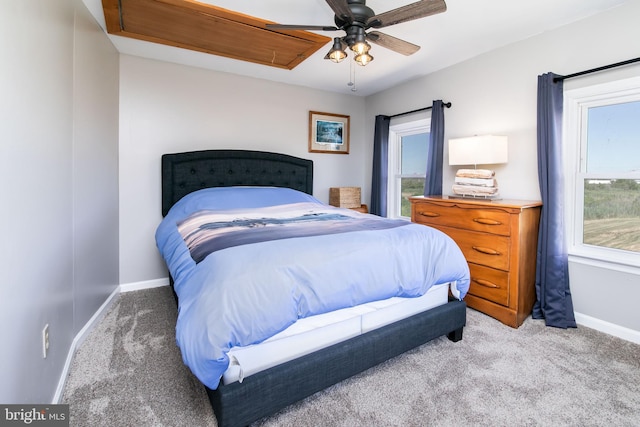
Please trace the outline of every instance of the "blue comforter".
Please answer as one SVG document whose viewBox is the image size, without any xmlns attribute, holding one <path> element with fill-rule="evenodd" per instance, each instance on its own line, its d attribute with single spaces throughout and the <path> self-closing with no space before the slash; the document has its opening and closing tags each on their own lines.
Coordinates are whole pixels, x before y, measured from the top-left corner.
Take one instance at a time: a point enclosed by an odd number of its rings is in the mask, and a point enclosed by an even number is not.
<svg viewBox="0 0 640 427">
<path fill-rule="evenodd" d="M 462 299 L 470 286 L 468 266 L 458 246 L 446 235 L 432 228 L 399 220 L 392 220 L 325 205 L 308 195 L 290 189 L 245 187 L 228 187 L 198 191 L 186 196 L 173 207 L 157 229 L 156 242 L 174 280 L 174 287 L 180 301 L 176 335 L 184 362 L 207 387 L 215 390 L 229 363 L 227 353 L 231 347 L 258 343 L 285 329 L 300 318 L 394 296 L 413 297 L 423 295 L 433 284 L 454 282 Z"/>
</svg>

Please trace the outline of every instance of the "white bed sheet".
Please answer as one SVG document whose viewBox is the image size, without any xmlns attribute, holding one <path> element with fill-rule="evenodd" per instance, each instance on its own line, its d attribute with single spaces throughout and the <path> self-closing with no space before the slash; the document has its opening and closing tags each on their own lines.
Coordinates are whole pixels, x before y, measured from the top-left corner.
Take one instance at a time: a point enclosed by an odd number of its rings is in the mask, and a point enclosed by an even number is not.
<svg viewBox="0 0 640 427">
<path fill-rule="evenodd" d="M 448 289 L 456 286 L 448 283 L 431 287 L 425 295 L 415 298 L 395 297 L 343 309 L 332 312 L 301 319 L 280 333 L 259 344 L 232 348 L 228 354 L 230 361 L 229 367 L 223 375 L 222 381 L 225 385 L 238 381 L 242 382 L 244 378 L 272 367 L 346 340 L 448 302 Z"/>
</svg>

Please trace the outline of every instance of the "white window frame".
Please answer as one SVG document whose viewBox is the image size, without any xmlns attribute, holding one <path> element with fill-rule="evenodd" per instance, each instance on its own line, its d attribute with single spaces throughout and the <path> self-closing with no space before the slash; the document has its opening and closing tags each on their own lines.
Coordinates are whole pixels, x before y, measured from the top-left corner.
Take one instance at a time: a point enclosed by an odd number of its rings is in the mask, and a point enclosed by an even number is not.
<svg viewBox="0 0 640 427">
<path fill-rule="evenodd" d="M 584 178 L 611 178 L 611 174 L 601 175 L 583 172 L 586 159 L 586 145 L 581 143 L 581 136 L 586 133 L 588 107 L 609 105 L 633 101 L 640 101 L 640 78 L 636 77 L 602 84 L 564 91 L 564 154 L 566 175 L 565 184 L 565 216 L 569 259 L 586 264 L 603 266 L 626 272 L 640 273 L 640 254 L 629 251 L 584 244 L 583 235 Z M 640 174 L 615 174 L 615 178 L 640 179 Z"/>
<path fill-rule="evenodd" d="M 430 133 L 431 120 L 430 117 L 402 123 L 390 125 L 389 131 L 388 154 L 388 174 L 387 197 L 387 217 L 405 219 L 410 220 L 410 217 L 401 216 L 401 200 L 400 180 L 403 176 L 400 174 L 401 160 L 401 145 L 402 137 L 423 133 Z"/>
</svg>

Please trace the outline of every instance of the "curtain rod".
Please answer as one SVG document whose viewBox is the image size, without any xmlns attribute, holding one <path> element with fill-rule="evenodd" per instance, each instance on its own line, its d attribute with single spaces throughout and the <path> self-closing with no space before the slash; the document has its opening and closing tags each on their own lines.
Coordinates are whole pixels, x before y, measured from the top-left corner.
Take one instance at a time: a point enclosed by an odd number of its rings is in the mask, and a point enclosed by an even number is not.
<svg viewBox="0 0 640 427">
<path fill-rule="evenodd" d="M 400 113 L 393 115 L 392 115 L 388 117 L 393 118 L 413 113 L 429 110 L 433 108 L 432 106 L 428 106 L 430 107 L 426 107 L 406 112 Z M 443 107 L 449 108 L 452 106 L 451 102 L 443 103 Z"/>
<path fill-rule="evenodd" d="M 637 62 L 640 62 L 640 57 L 620 62 L 599 67 L 592 69 L 579 72 L 564 76 L 555 77 L 553 80 L 554 83 L 568 79 L 605 70 L 617 67 L 626 65 Z"/>
</svg>

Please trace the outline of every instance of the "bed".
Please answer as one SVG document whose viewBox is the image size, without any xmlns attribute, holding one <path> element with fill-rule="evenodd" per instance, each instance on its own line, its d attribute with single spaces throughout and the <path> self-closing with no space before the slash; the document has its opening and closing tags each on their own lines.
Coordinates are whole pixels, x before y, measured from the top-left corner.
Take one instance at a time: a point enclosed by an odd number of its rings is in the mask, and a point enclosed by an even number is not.
<svg viewBox="0 0 640 427">
<path fill-rule="evenodd" d="M 427 240 L 424 236 L 412 237 L 415 232 L 433 234 L 439 231 L 406 222 L 402 224 L 370 215 L 324 205 L 313 198 L 313 161 L 282 154 L 243 150 L 207 150 L 163 155 L 162 160 L 162 213 L 164 218 L 156 234 L 157 243 L 170 271 L 171 282 L 179 307 L 176 335 L 185 362 L 205 386 L 219 426 L 243 426 L 272 414 L 295 402 L 400 354 L 443 335 L 455 342 L 461 339 L 466 320 L 466 306 L 463 300 L 469 281 L 468 267 L 456 245 L 438 241 L 425 258 L 439 259 L 426 266 L 419 284 L 400 290 L 389 290 L 385 283 L 396 280 L 399 266 L 389 266 L 391 280 L 373 269 L 344 267 L 363 260 L 351 259 L 346 255 L 385 240 L 380 256 L 386 258 L 385 248 L 413 244 L 411 240 Z M 301 267 L 304 248 L 321 248 L 325 241 L 329 245 L 321 250 L 334 255 L 327 271 L 314 267 Z M 238 290 L 257 280 L 244 274 L 249 270 L 257 272 L 260 278 L 269 277 L 267 297 L 277 299 L 273 308 L 263 309 L 261 288 Z M 348 302 L 338 297 L 338 282 L 355 282 L 353 270 L 367 282 L 348 289 Z M 297 281 L 310 282 L 317 275 L 322 275 L 322 288 L 310 290 L 297 288 Z M 217 280 L 231 282 L 232 291 L 209 283 L 213 276 Z M 314 234 L 317 222 L 330 229 L 332 235 Z M 233 330 L 218 326 L 230 318 L 237 323 Z M 215 230 L 216 239 L 198 234 L 204 228 Z M 290 279 L 296 284 L 294 297 L 291 289 L 278 284 Z M 250 228 L 251 239 L 235 232 L 242 221 L 242 232 Z M 367 231 L 351 231 L 352 224 L 363 224 Z M 293 235 L 282 223 L 295 222 Z M 282 258 L 297 260 L 291 265 L 280 264 Z M 279 228 L 286 231 L 283 237 L 272 237 Z M 273 324 L 264 320 L 265 312 L 274 317 Z M 234 297 L 242 308 L 231 310 Z M 222 343 L 207 348 L 219 335 Z M 262 271 L 257 259 L 271 270 Z M 257 232 L 264 240 L 252 241 Z M 364 244 L 351 243 L 362 237 Z M 248 309 L 251 315 L 240 312 Z"/>
</svg>

